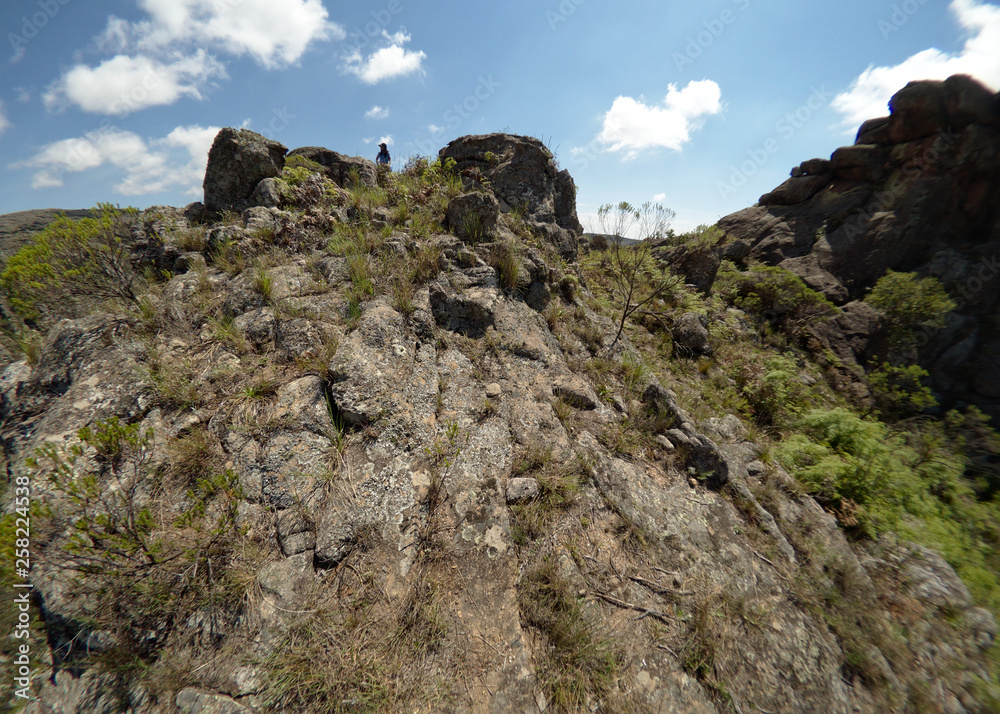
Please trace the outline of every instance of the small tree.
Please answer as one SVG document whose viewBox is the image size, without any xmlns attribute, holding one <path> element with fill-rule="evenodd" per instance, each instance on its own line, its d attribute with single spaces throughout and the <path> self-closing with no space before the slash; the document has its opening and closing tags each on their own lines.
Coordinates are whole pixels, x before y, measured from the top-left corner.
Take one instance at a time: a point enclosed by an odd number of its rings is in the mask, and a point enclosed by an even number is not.
<svg viewBox="0 0 1000 714">
<path fill-rule="evenodd" d="M 123 300 L 139 306 L 143 280 L 131 264 L 131 231 L 138 221 L 136 208 L 119 209 L 108 204 L 99 204 L 96 217 L 72 220 L 62 215 L 35 237 L 32 242 L 10 258 L 0 277 L 0 286 L 8 295 L 12 308 L 26 320 L 37 320 L 45 315 L 62 314 L 79 315 L 88 306 L 107 300 Z"/>
<path fill-rule="evenodd" d="M 620 311 L 617 333 L 608 351 L 612 350 L 621 337 L 628 318 L 660 298 L 680 281 L 651 256 L 652 242 L 674 235 L 669 226 L 675 215 L 674 211 L 648 202 L 637 208 L 626 202 L 621 202 L 616 205 L 606 204 L 599 208 L 598 217 L 602 232 L 613 236 L 608 249 L 610 265 L 611 293 Z M 626 245 L 628 233 L 636 229 L 640 238 L 635 244 Z"/>
<path fill-rule="evenodd" d="M 898 356 L 908 361 L 914 357 L 919 344 L 918 332 L 922 330 L 936 331 L 944 326 L 947 314 L 957 306 L 950 298 L 938 279 L 933 277 L 920 278 L 914 273 L 903 273 L 890 270 L 880 278 L 865 298 L 865 302 L 880 310 L 885 316 L 889 333 L 890 347 Z"/>
</svg>

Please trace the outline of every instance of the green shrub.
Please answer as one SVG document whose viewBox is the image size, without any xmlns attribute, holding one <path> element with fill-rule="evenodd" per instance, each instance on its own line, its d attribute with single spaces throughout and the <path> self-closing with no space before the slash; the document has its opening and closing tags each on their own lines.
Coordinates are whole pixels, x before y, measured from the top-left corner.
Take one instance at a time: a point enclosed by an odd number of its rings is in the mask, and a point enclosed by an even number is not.
<svg viewBox="0 0 1000 714">
<path fill-rule="evenodd" d="M 131 264 L 130 232 L 138 223 L 138 214 L 135 208 L 120 209 L 107 204 L 99 204 L 96 217 L 71 220 L 63 214 L 8 260 L 0 278 L 0 286 L 7 293 L 12 308 L 26 320 L 34 321 L 43 317 L 78 316 L 107 300 L 126 301 L 138 306 L 143 290 L 143 280 Z"/>
<path fill-rule="evenodd" d="M 234 606 L 243 593 L 232 591 L 227 572 L 238 531 L 235 524 L 238 503 L 243 499 L 236 474 L 230 471 L 197 480 L 176 518 L 154 509 L 149 480 L 154 443 L 152 430 L 112 418 L 77 431 L 78 441 L 69 445 L 46 443 L 26 463 L 40 481 L 46 481 L 55 497 L 47 516 L 69 534 L 48 543 L 44 559 L 58 569 L 72 582 L 70 599 L 78 605 L 81 620 L 93 630 L 108 634 L 108 649 L 99 656 L 113 666 L 143 666 L 154 658 L 173 630 L 201 605 L 225 602 Z M 90 459 L 97 460 L 98 470 L 89 465 Z"/>
<path fill-rule="evenodd" d="M 867 372 L 867 380 L 874 402 L 875 408 L 882 417 L 888 419 L 899 419 L 918 414 L 937 404 L 929 389 L 921 381 L 928 376 L 927 371 L 918 365 L 896 366 L 886 362 Z"/>
<path fill-rule="evenodd" d="M 794 358 L 784 355 L 777 355 L 761 361 L 749 360 L 739 363 L 735 376 L 736 383 L 750 416 L 761 426 L 770 427 L 784 426 L 802 410 L 808 401 L 808 389 L 801 377 L 802 370 Z"/>
<path fill-rule="evenodd" d="M 812 323 L 836 315 L 839 311 L 824 295 L 810 288 L 796 274 L 777 266 L 756 265 L 743 272 L 738 271 L 731 263 L 725 263 L 719 272 L 714 288 L 722 298 L 731 304 L 767 322 L 772 322 L 790 335 L 799 335 Z"/>
<path fill-rule="evenodd" d="M 682 245 L 692 250 L 700 250 L 710 248 L 716 245 L 724 238 L 725 234 L 722 230 L 715 225 L 701 224 L 690 231 L 675 237 L 673 243 L 677 245 Z"/>
<path fill-rule="evenodd" d="M 882 423 L 863 419 L 843 408 L 828 410 L 810 410 L 803 415 L 798 425 L 801 432 L 793 435 L 777 447 L 776 456 L 821 502 L 837 511 L 844 525 L 859 526 L 862 533 L 872 537 L 898 523 L 904 503 L 913 495 L 915 476 L 911 464 L 915 459 L 900 437 L 890 435 Z"/>
<path fill-rule="evenodd" d="M 880 279 L 865 298 L 865 302 L 880 310 L 886 317 L 891 349 L 897 352 L 906 352 L 920 346 L 920 330 L 936 331 L 944 326 L 946 315 L 957 306 L 935 277 L 918 278 L 915 273 L 901 273 L 890 270 Z"/>
</svg>

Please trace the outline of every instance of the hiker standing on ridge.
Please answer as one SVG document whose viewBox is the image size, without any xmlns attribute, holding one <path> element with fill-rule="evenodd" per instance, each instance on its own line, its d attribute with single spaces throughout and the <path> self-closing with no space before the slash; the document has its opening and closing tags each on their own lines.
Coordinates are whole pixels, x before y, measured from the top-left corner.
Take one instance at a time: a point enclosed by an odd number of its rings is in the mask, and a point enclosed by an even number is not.
<svg viewBox="0 0 1000 714">
<path fill-rule="evenodd" d="M 391 164 L 391 157 L 387 149 L 387 143 L 379 143 L 380 151 L 376 158 L 376 164 L 380 166 L 384 165 L 389 167 Z"/>
</svg>

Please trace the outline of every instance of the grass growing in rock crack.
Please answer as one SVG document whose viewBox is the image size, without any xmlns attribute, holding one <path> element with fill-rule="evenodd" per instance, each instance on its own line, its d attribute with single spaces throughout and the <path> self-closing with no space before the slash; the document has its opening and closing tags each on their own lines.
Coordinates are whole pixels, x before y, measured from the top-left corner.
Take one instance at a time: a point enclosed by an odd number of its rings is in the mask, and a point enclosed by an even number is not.
<svg viewBox="0 0 1000 714">
<path fill-rule="evenodd" d="M 272 302 L 274 294 L 274 283 L 272 278 L 265 267 L 259 265 L 258 267 L 254 269 L 252 282 L 254 290 L 260 294 L 268 303 Z"/>
<path fill-rule="evenodd" d="M 520 252 L 515 241 L 505 240 L 496 244 L 491 252 L 491 261 L 498 273 L 501 287 L 510 294 L 516 289 L 521 278 L 521 259 Z"/>
<path fill-rule="evenodd" d="M 169 455 L 168 472 L 180 483 L 192 485 L 214 472 L 221 466 L 220 452 L 206 428 L 196 428 L 168 442 L 166 447 Z"/>
<path fill-rule="evenodd" d="M 389 550 L 373 528 L 367 531 L 344 561 L 329 575 L 329 586 L 314 591 L 306 607 L 287 617 L 289 623 L 284 645 L 258 662 L 263 671 L 264 686 L 260 697 L 271 711 L 322 712 L 375 712 L 414 710 L 445 710 L 456 707 L 465 691 L 459 683 L 467 667 L 465 648 L 460 647 L 444 602 L 446 591 L 442 580 L 425 565 L 418 563 L 419 573 L 402 593 L 387 594 L 384 588 L 384 569 L 389 561 Z"/>
<path fill-rule="evenodd" d="M 512 477 L 533 477 L 537 479 L 539 491 L 537 498 L 526 503 L 511 505 L 510 510 L 512 542 L 522 547 L 547 533 L 547 529 L 559 516 L 575 504 L 585 477 L 585 470 L 576 458 L 561 464 L 555 464 L 552 448 L 536 442 L 527 447 L 515 458 L 511 473 Z"/>
<path fill-rule="evenodd" d="M 609 695 L 615 686 L 616 679 L 624 664 L 610 641 L 601 635 L 585 614 L 568 581 L 560 575 L 556 560 L 549 556 L 528 567 L 519 585 L 518 598 L 523 624 L 534 628 L 544 636 L 549 648 L 547 657 L 538 664 L 537 675 L 551 707 L 557 712 L 580 712 L 595 699 Z"/>
<path fill-rule="evenodd" d="M 203 394 L 199 389 L 197 377 L 190 361 L 174 358 L 168 359 L 154 346 L 147 351 L 148 376 L 154 387 L 156 403 L 162 406 L 177 409 L 194 408 L 203 402 Z"/>
</svg>

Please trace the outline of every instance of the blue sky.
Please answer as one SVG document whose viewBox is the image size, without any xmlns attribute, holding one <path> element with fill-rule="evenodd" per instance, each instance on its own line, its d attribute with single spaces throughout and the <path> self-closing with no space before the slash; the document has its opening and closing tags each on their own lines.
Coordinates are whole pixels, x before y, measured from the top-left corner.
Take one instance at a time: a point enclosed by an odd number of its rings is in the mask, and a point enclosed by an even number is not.
<svg viewBox="0 0 1000 714">
<path fill-rule="evenodd" d="M 123 205 L 182 205 L 200 199 L 206 151 L 220 126 L 244 126 L 294 147 L 312 145 L 374 158 L 379 140 L 386 140 L 398 169 L 409 155 L 430 155 L 460 135 L 501 131 L 535 136 L 545 141 L 578 184 L 578 211 L 586 225 L 602 203 L 656 201 L 678 212 L 674 227 L 684 230 L 748 206 L 784 179 L 793 165 L 850 143 L 861 120 L 886 114 L 887 98 L 908 81 L 965 72 L 1000 90 L 1000 6 L 976 0 L 847 0 L 837 3 L 743 0 L 700 2 L 573 0 L 423 3 L 410 0 L 347 3 L 317 0 L 4 0 L 0 13 L 0 213 L 42 207 L 79 208 L 106 201 Z"/>
</svg>

